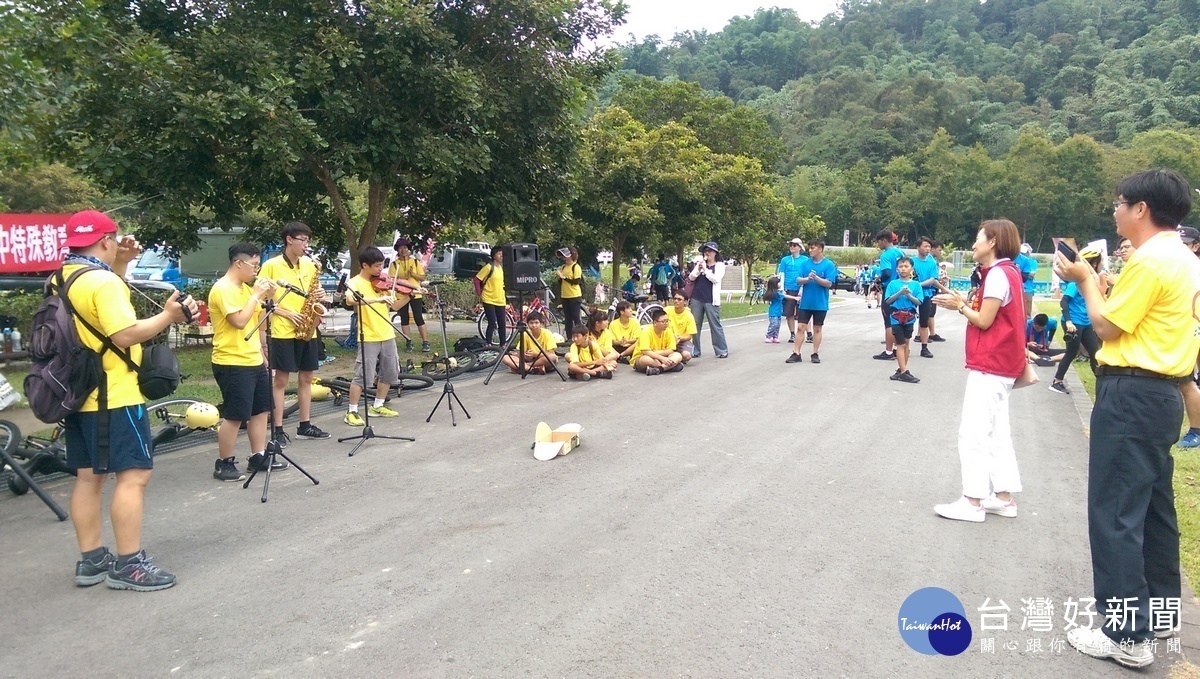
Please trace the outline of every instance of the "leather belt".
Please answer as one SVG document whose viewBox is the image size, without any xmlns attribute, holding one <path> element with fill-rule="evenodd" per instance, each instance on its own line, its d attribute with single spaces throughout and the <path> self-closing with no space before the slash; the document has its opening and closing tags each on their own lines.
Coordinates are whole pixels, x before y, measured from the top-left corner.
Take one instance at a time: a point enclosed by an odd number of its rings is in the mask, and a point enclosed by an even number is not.
<svg viewBox="0 0 1200 679">
<path fill-rule="evenodd" d="M 1178 384 L 1189 378 L 1184 377 L 1170 376 L 1152 371 L 1139 368 L 1112 366 L 1103 366 L 1098 366 L 1096 373 L 1099 376 L 1132 376 L 1149 378 L 1172 382 Z"/>
</svg>

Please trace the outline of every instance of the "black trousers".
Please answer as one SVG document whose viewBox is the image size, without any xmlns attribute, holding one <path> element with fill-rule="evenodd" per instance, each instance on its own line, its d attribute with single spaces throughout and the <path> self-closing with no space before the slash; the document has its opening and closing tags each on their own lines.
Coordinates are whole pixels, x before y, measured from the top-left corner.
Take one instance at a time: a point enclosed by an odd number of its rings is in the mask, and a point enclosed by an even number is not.
<svg viewBox="0 0 1200 679">
<path fill-rule="evenodd" d="M 493 332 L 494 330 L 498 332 L 498 344 L 502 345 L 505 344 L 507 338 L 506 329 L 507 331 L 506 322 L 507 315 L 505 306 L 494 305 L 483 303 L 487 325 L 485 331 L 485 341 L 492 344 Z"/>
<path fill-rule="evenodd" d="M 575 327 L 579 326 L 583 323 L 581 318 L 582 312 L 583 300 L 581 296 L 573 298 L 562 298 L 561 300 L 564 312 L 566 325 L 565 332 L 569 338 Z"/>
<path fill-rule="evenodd" d="M 1095 356 L 1102 344 L 1091 325 L 1088 326 L 1076 326 L 1075 338 L 1066 342 L 1066 349 L 1062 359 L 1056 371 L 1055 380 L 1062 381 L 1071 364 L 1079 354 L 1080 345 L 1084 346 L 1088 350 L 1090 366 L 1095 373 L 1097 366 Z"/>
<path fill-rule="evenodd" d="M 1088 521 L 1098 622 L 1108 609 L 1116 611 L 1138 609 L 1131 615 L 1118 614 L 1116 630 L 1106 625 L 1102 629 L 1115 643 L 1124 640 L 1144 641 L 1153 637 L 1150 604 L 1150 598 L 1177 598 L 1181 596 L 1178 529 L 1172 481 L 1174 463 L 1170 451 L 1179 433 L 1183 415 L 1182 397 L 1176 384 L 1164 380 L 1131 376 L 1098 377 L 1097 395 L 1091 418 L 1088 494 Z M 1123 605 L 1107 603 L 1111 599 L 1130 600 Z"/>
</svg>

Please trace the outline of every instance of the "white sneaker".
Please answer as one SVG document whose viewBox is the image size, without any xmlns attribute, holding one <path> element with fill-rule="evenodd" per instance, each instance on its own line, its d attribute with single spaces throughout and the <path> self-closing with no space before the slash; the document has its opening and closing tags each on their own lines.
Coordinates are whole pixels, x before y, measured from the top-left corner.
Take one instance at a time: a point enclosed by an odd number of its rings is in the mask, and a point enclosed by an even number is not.
<svg viewBox="0 0 1200 679">
<path fill-rule="evenodd" d="M 1155 661 L 1154 655 L 1145 643 L 1131 642 L 1124 644 L 1116 644 L 1099 628 L 1077 628 L 1068 631 L 1067 638 L 1071 645 L 1081 653 L 1100 659 L 1110 658 L 1122 666 L 1134 668 L 1146 667 Z"/>
<path fill-rule="evenodd" d="M 985 522 L 986 514 L 982 506 L 978 506 L 971 504 L 967 498 L 964 496 L 952 503 L 935 505 L 934 509 L 937 514 L 945 518 L 949 519 L 973 522 Z"/>
<path fill-rule="evenodd" d="M 1006 503 L 1000 500 L 994 495 L 981 500 L 981 505 L 987 514 L 994 514 L 1008 518 L 1016 518 L 1017 514 L 1017 506 L 1014 500 L 1011 499 Z"/>
</svg>

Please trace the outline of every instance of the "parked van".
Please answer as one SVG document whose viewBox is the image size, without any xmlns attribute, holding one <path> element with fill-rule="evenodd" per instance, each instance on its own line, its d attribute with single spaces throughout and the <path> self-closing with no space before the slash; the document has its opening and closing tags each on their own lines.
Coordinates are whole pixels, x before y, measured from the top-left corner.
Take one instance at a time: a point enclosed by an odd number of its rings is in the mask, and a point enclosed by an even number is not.
<svg viewBox="0 0 1200 679">
<path fill-rule="evenodd" d="M 480 269 L 491 260 L 490 251 L 464 247 L 449 247 L 436 252 L 430 257 L 426 270 L 427 275 L 431 277 L 447 277 L 452 276 L 459 279 L 466 280 L 473 278 Z"/>
</svg>

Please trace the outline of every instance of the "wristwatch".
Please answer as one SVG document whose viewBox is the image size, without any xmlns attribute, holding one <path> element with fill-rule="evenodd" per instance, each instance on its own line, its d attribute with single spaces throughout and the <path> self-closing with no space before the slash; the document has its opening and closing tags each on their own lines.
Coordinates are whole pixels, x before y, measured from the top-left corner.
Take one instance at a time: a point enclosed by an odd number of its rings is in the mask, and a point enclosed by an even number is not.
<svg viewBox="0 0 1200 679">
<path fill-rule="evenodd" d="M 965 316 L 966 305 L 964 304 L 965 305 L 959 307 L 958 309 L 958 313 Z"/>
</svg>

